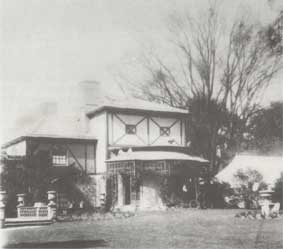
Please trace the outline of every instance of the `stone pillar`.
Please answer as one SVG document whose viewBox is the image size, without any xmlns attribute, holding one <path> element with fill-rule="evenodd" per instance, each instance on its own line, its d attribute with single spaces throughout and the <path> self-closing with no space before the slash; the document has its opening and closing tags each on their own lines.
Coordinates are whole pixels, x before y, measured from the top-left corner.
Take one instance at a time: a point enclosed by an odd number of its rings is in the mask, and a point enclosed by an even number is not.
<svg viewBox="0 0 283 249">
<path fill-rule="evenodd" d="M 140 182 L 139 177 L 136 173 L 136 175 L 131 175 L 130 181 L 131 187 L 131 205 L 132 203 L 135 207 L 135 210 L 138 210 L 139 206 L 140 198 Z"/>
<path fill-rule="evenodd" d="M 25 206 L 26 202 L 25 204 L 26 199 L 25 201 L 26 194 L 24 193 L 20 193 L 22 194 L 17 194 L 17 203 L 18 201 L 17 210 L 17 216 L 20 217 L 20 208 L 24 206 Z"/>
<path fill-rule="evenodd" d="M 17 194 L 17 200 L 18 204 L 17 207 L 24 206 L 25 206 L 26 202 L 25 204 L 25 200 L 26 194 L 22 193 L 23 194 Z"/>
<path fill-rule="evenodd" d="M 104 193 L 100 193 L 100 195 L 99 199 L 101 208 L 104 209 L 105 208 L 106 200 L 106 194 Z"/>
<path fill-rule="evenodd" d="M 5 225 L 5 214 L 6 198 L 6 191 L 0 191 L 0 228 L 3 228 Z"/>
<path fill-rule="evenodd" d="M 266 218 L 270 217 L 270 210 L 271 198 L 273 192 L 270 188 L 270 190 L 265 190 L 259 191 L 260 196 L 261 200 L 259 204 L 261 207 L 261 211 L 262 215 Z"/>
<path fill-rule="evenodd" d="M 57 199 L 56 201 L 57 194 L 56 196 L 56 191 L 49 191 L 47 192 L 48 198 L 48 211 L 52 219 L 55 220 L 57 216 L 57 205 L 56 203 Z"/>
</svg>

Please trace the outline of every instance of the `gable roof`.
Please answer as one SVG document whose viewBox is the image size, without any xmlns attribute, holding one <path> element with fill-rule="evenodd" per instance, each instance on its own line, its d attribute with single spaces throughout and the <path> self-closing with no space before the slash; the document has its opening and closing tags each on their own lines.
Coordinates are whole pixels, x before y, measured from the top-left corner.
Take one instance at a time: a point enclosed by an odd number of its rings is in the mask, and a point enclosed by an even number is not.
<svg viewBox="0 0 283 249">
<path fill-rule="evenodd" d="M 89 81 L 79 83 L 79 88 L 73 88 L 68 99 L 72 99 L 72 102 L 61 106 L 62 108 L 60 113 L 57 112 L 57 106 L 55 112 L 53 111 L 47 115 L 37 114 L 32 113 L 23 117 L 20 121 L 18 126 L 13 134 L 12 139 L 2 147 L 12 144 L 26 137 L 38 137 L 61 138 L 88 139 L 94 139 L 96 138 L 83 132 L 81 128 L 82 124 L 79 124 L 79 116 L 75 115 L 84 109 L 85 113 L 89 118 L 105 110 L 116 110 L 126 112 L 132 114 L 148 114 L 153 113 L 155 116 L 160 114 L 163 116 L 167 115 L 172 116 L 181 115 L 183 116 L 188 114 L 188 111 L 183 109 L 172 107 L 168 105 L 156 103 L 140 99 L 119 94 L 117 92 L 111 93 L 109 89 L 102 89 L 100 83 Z M 67 111 L 71 113 L 71 115 L 66 115 Z"/>
<path fill-rule="evenodd" d="M 263 180 L 268 184 L 273 185 L 280 176 L 281 172 L 283 172 L 283 157 L 277 156 L 278 157 L 267 156 L 243 155 L 236 155 L 229 165 L 227 166 L 221 171 L 216 175 L 216 178 L 221 181 L 230 183 L 233 187 L 237 185 L 236 181 L 234 178 L 234 174 L 239 170 L 248 170 L 246 169 L 257 170 L 263 176 Z"/>
<path fill-rule="evenodd" d="M 114 85 L 110 87 L 109 86 L 96 81 L 91 81 L 87 80 L 78 83 L 77 88 L 78 99 L 82 101 L 83 105 L 88 107 L 87 115 L 92 116 L 106 109 L 116 109 L 128 111 L 132 110 L 140 112 L 154 112 L 176 114 L 182 114 L 180 115 L 188 114 L 188 111 L 183 109 L 173 107 L 166 104 L 162 104 L 142 99 L 132 96 L 130 92 L 127 93 L 116 87 Z"/>
<path fill-rule="evenodd" d="M 52 114 L 54 115 L 47 115 L 40 117 L 21 127 L 17 128 L 14 136 L 6 143 L 2 147 L 4 148 L 10 145 L 22 140 L 27 137 L 42 138 L 57 138 L 72 139 L 95 140 L 95 137 L 87 135 L 87 133 L 82 132 L 80 126 L 78 116 L 72 115 Z"/>
</svg>

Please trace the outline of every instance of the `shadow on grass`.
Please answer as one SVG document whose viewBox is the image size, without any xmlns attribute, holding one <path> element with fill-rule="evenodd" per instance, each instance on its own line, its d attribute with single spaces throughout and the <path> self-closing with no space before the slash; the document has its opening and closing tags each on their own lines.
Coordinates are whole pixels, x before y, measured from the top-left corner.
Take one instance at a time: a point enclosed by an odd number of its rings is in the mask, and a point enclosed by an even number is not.
<svg viewBox="0 0 283 249">
<path fill-rule="evenodd" d="M 85 248 L 102 247 L 106 247 L 108 243 L 104 240 L 72 240 L 70 241 L 56 241 L 39 243 L 33 242 L 22 243 L 12 244 L 5 245 L 3 248 L 39 248 L 37 249 L 44 248 Z"/>
</svg>

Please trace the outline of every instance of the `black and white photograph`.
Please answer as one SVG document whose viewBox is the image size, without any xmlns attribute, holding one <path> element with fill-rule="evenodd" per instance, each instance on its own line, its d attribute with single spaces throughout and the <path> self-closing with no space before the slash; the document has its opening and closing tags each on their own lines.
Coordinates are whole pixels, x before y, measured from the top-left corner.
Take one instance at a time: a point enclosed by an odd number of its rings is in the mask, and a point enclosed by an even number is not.
<svg viewBox="0 0 283 249">
<path fill-rule="evenodd" d="M 63 248 L 92 249 L 96 248 L 119 249 L 283 249 L 283 0 L 6 0 L 0 0 L 0 143 L 1 149 L 0 172 L 0 248 L 59 249 Z"/>
</svg>

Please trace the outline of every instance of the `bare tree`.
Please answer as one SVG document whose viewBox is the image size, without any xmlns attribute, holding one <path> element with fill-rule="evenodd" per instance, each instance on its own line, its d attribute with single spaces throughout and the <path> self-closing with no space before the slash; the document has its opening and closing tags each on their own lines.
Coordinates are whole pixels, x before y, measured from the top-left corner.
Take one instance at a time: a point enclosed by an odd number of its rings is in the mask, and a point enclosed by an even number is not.
<svg viewBox="0 0 283 249">
<path fill-rule="evenodd" d="M 210 6 L 204 15 L 196 19 L 189 15 L 172 17 L 169 27 L 172 37 L 170 41 L 174 46 L 176 55 L 175 64 L 171 65 L 166 58 L 150 53 L 143 63 L 144 68 L 147 73 L 147 79 L 144 83 L 136 85 L 140 95 L 150 100 L 168 104 L 176 107 L 189 108 L 191 100 L 195 98 L 202 99 L 202 105 L 206 106 L 208 111 L 210 105 L 216 103 L 220 112 L 229 112 L 226 130 L 231 142 L 235 136 L 240 126 L 244 127 L 255 110 L 257 101 L 271 80 L 282 68 L 282 36 L 276 35 L 283 30 L 273 29 L 270 34 L 271 25 L 264 27 L 258 24 L 250 23 L 247 18 L 239 18 L 230 25 L 224 25 L 224 18 L 220 15 L 216 6 Z M 216 149 L 219 131 L 223 126 L 223 120 L 215 121 L 210 123 L 208 141 L 210 145 L 210 152 L 206 155 L 211 161 L 212 169 L 216 161 Z M 277 36 L 272 46 L 270 42 L 272 37 Z M 213 116 L 214 113 L 207 113 Z"/>
</svg>

